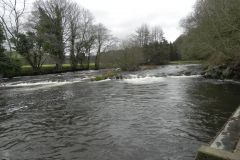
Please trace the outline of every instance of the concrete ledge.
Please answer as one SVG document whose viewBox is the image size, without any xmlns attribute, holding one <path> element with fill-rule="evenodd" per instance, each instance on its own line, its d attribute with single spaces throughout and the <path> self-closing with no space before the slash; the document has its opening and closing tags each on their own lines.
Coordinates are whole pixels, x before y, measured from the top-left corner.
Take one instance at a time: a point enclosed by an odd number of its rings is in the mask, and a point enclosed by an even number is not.
<svg viewBox="0 0 240 160">
<path fill-rule="evenodd" d="M 236 153 L 228 152 L 230 151 L 221 150 L 213 148 L 206 146 L 202 146 L 198 151 L 198 153 L 196 159 L 197 160 L 240 160 L 240 153 L 234 152 Z"/>
<path fill-rule="evenodd" d="M 234 152 L 236 152 L 240 153 L 240 139 L 236 146 L 236 148 Z"/>
<path fill-rule="evenodd" d="M 225 150 L 232 152 L 236 149 L 238 141 L 239 141 L 240 135 L 240 106 L 233 114 L 229 119 L 221 131 L 217 136 L 213 142 L 212 142 L 210 146 L 216 149 L 220 149 Z"/>
<path fill-rule="evenodd" d="M 209 146 L 203 146 L 198 150 L 198 154 L 197 155 L 196 160 L 240 160 L 240 106 L 233 114 L 229 119 L 222 129 Z"/>
</svg>

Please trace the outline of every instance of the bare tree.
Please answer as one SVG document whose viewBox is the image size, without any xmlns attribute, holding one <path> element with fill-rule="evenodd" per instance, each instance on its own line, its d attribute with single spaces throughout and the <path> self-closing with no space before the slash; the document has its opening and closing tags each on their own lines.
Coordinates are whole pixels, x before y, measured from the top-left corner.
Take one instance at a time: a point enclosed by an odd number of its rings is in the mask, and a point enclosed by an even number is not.
<svg viewBox="0 0 240 160">
<path fill-rule="evenodd" d="M 96 26 L 96 39 L 97 51 L 95 59 L 95 69 L 99 69 L 100 61 L 100 54 L 105 51 L 106 51 L 107 47 L 109 47 L 113 41 L 111 41 L 112 36 L 110 35 L 110 31 L 102 24 L 101 23 Z"/>
<path fill-rule="evenodd" d="M 95 30 L 94 26 L 89 26 L 89 27 L 85 35 L 85 38 L 83 43 L 84 43 L 85 52 L 87 57 L 87 69 L 90 69 L 91 52 L 95 43 L 96 37 Z"/>
<path fill-rule="evenodd" d="M 83 66 L 83 60 L 86 56 L 87 58 L 87 69 L 91 68 L 90 67 L 90 65 L 91 51 L 94 45 L 96 37 L 95 31 L 96 31 L 94 26 L 93 23 L 94 18 L 90 11 L 85 9 L 82 9 L 79 19 L 80 23 L 80 26 L 78 30 L 76 45 L 78 61 L 79 61 L 81 66 Z"/>
<path fill-rule="evenodd" d="M 146 24 L 142 24 L 136 31 L 136 35 L 135 33 L 134 38 L 137 44 L 141 47 L 143 47 L 143 46 L 148 44 L 150 41 L 150 30 L 148 25 Z"/>
<path fill-rule="evenodd" d="M 159 26 L 154 26 L 151 30 L 150 39 L 151 43 L 158 42 L 158 43 L 163 42 L 164 38 L 164 36 L 162 28 Z"/>
<path fill-rule="evenodd" d="M 3 27 L 6 39 L 7 39 L 8 45 L 11 53 L 13 48 L 11 43 L 12 41 L 14 45 L 16 48 L 18 41 L 18 33 L 19 35 L 21 24 L 22 26 L 21 20 L 23 17 L 26 6 L 26 0 L 22 0 L 20 3 L 19 0 L 0 0 L 0 5 L 1 9 L 0 14 L 0 23 Z"/>
<path fill-rule="evenodd" d="M 81 52 L 81 43 L 77 43 L 76 45 L 76 40 L 77 40 L 81 23 L 81 20 L 82 8 L 79 7 L 77 3 L 71 3 L 68 9 L 68 14 L 67 12 L 69 30 L 70 34 L 69 38 L 70 46 L 70 58 L 72 69 L 76 69 L 77 65 L 77 53 L 76 55 L 75 51 L 76 49 L 78 54 L 79 53 Z"/>
</svg>

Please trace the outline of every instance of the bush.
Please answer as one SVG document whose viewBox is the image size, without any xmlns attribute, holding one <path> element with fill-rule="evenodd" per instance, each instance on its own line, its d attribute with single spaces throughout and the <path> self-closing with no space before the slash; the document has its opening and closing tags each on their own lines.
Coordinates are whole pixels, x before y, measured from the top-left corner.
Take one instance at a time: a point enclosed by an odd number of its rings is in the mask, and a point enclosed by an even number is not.
<svg viewBox="0 0 240 160">
<path fill-rule="evenodd" d="M 143 49 L 139 47 L 126 47 L 125 49 L 119 50 L 111 51 L 101 54 L 101 57 L 100 61 L 101 65 L 99 65 L 103 68 L 120 68 L 124 71 L 135 71 L 139 69 L 141 64 L 145 63 L 144 62 L 144 58 Z"/>
<path fill-rule="evenodd" d="M 140 65 L 144 63 L 144 54 L 142 48 L 137 47 L 133 47 L 131 48 L 127 48 L 123 50 L 122 51 L 122 52 L 119 59 L 119 64 L 120 68 L 124 71 L 134 71 L 139 70 L 140 66 Z"/>
<path fill-rule="evenodd" d="M 122 76 L 119 70 L 109 70 L 105 72 L 100 76 L 98 76 L 91 80 L 95 81 L 99 81 L 109 79 L 122 79 Z"/>
<path fill-rule="evenodd" d="M 15 58 L 11 58 L 6 55 L 3 52 L 0 56 L 0 74 L 2 74 L 4 78 L 5 77 L 12 77 L 21 71 L 21 64 L 20 60 Z"/>
<path fill-rule="evenodd" d="M 144 52 L 145 62 L 146 64 L 159 65 L 167 64 L 169 62 L 170 56 L 170 49 L 169 45 L 167 41 L 163 41 L 165 42 L 157 43 L 159 42 L 154 43 L 150 43 L 149 45 L 144 46 Z"/>
</svg>

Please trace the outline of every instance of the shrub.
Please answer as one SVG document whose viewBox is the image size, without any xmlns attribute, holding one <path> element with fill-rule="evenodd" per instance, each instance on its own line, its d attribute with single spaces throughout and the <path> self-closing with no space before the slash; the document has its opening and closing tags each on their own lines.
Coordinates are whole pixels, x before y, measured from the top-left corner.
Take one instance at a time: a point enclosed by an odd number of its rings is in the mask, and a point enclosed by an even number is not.
<svg viewBox="0 0 240 160">
<path fill-rule="evenodd" d="M 15 58 L 11 58 L 6 55 L 3 53 L 1 54 L 0 55 L 0 74 L 1 74 L 5 77 L 12 77 L 21 71 L 21 67 L 20 67 L 21 65 L 20 60 Z"/>
<path fill-rule="evenodd" d="M 99 81 L 109 79 L 122 79 L 122 75 L 121 75 L 120 71 L 116 70 L 108 70 L 108 71 L 103 73 L 102 75 L 98 76 L 91 80 L 95 81 Z"/>
</svg>

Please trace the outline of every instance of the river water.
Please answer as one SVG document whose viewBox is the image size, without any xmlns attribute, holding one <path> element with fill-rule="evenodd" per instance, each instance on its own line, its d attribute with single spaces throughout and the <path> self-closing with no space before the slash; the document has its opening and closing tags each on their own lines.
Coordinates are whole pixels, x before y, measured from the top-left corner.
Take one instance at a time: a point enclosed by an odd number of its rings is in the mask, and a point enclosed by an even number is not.
<svg viewBox="0 0 240 160">
<path fill-rule="evenodd" d="M 209 143 L 240 103 L 240 84 L 236 82 L 203 79 L 199 74 L 199 65 L 167 65 L 155 69 L 128 73 L 124 73 L 124 80 L 106 80 L 98 82 L 92 82 L 89 78 L 99 75 L 99 71 L 90 71 L 17 78 L 6 80 L 0 84 L 0 159 L 13 160 L 38 160 L 42 159 L 71 160 L 75 159 L 90 160 L 193 160 L 200 145 Z"/>
</svg>

